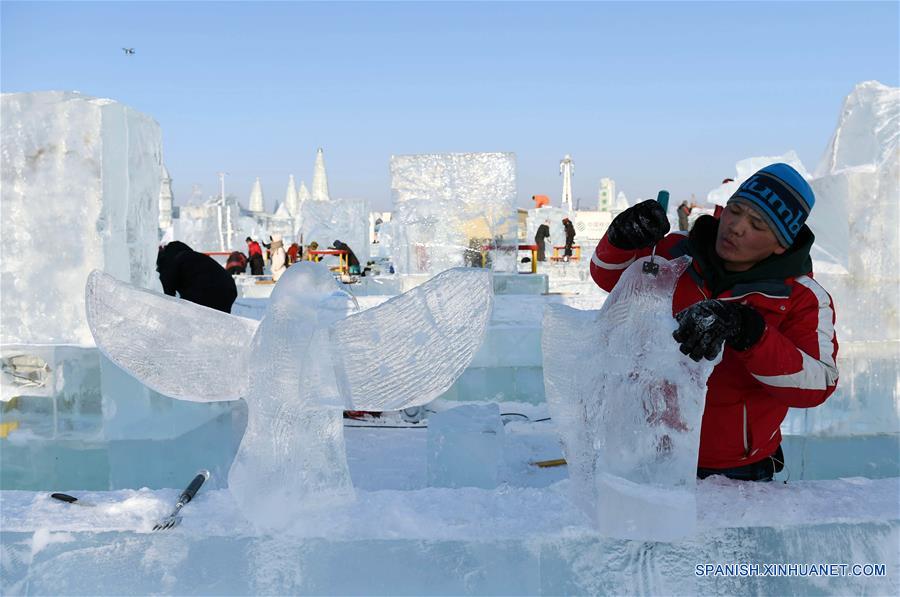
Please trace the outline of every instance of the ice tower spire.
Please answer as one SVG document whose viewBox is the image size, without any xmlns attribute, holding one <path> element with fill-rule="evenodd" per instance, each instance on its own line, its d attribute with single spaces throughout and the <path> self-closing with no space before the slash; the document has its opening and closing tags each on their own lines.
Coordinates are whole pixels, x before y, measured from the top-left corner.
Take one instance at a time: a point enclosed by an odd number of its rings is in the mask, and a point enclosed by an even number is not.
<svg viewBox="0 0 900 597">
<path fill-rule="evenodd" d="M 306 186 L 304 181 L 301 181 L 299 190 L 297 194 L 298 198 L 298 210 L 300 205 L 302 205 L 306 201 L 310 200 L 311 196 L 309 191 Z"/>
<path fill-rule="evenodd" d="M 329 194 L 324 160 L 323 149 L 319 148 L 317 151 L 314 169 L 312 185 L 312 199 L 316 201 L 329 201 Z"/>
<path fill-rule="evenodd" d="M 572 211 L 572 201 L 571 178 L 574 172 L 574 164 L 570 155 L 566 154 L 560 164 L 560 173 L 563 177 L 563 183 L 561 207 L 570 212 Z"/>
<path fill-rule="evenodd" d="M 283 204 L 293 218 L 299 213 L 299 206 L 298 195 L 296 190 L 294 176 L 290 174 L 289 181 Z"/>
<path fill-rule="evenodd" d="M 257 177 L 251 190 L 249 201 L 249 211 L 257 213 L 261 213 L 265 211 L 263 194 L 259 177 Z"/>
</svg>

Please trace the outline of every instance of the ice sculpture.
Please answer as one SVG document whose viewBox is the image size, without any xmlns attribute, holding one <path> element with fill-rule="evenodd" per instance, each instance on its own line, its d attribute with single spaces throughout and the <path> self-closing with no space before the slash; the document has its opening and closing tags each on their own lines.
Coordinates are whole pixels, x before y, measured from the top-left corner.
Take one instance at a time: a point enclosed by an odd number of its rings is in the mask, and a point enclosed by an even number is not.
<svg viewBox="0 0 900 597">
<path fill-rule="evenodd" d="M 657 257 L 659 276 L 642 273 L 643 257 L 625 271 L 600 311 L 580 311 L 560 304 L 545 307 L 542 341 L 546 398 L 553 418 L 561 434 L 575 500 L 605 535 L 626 539 L 672 541 L 692 534 L 696 519 L 694 492 L 701 420 L 705 402 L 706 382 L 715 364 L 707 361 L 697 363 L 682 355 L 671 335 L 677 326 L 672 314 L 672 298 L 677 280 L 691 262 L 688 256 L 669 261 Z M 594 365 L 586 367 L 585 357 Z"/>
<path fill-rule="evenodd" d="M 229 474 L 229 487 L 248 519 L 262 529 L 282 528 L 292 520 L 296 507 L 348 497 L 351 489 L 343 440 L 341 409 L 392 410 L 427 403 L 448 389 L 471 361 L 485 333 L 493 302 L 491 276 L 487 270 L 467 268 L 448 271 L 424 284 L 367 311 L 348 316 L 354 302 L 322 264 L 302 262 L 290 267 L 274 289 L 266 313 L 259 323 L 130 286 L 95 270 L 88 279 L 86 290 L 88 321 L 99 349 L 124 370 L 160 393 L 182 400 L 207 401 L 245 399 L 248 404 L 248 426 Z"/>
<path fill-rule="evenodd" d="M 433 274 L 449 268 L 468 264 L 481 266 L 482 247 L 493 247 L 489 254 L 493 270 L 515 272 L 517 239 L 516 184 L 515 155 L 510 153 L 470 153 L 466 154 L 436 154 L 391 156 L 391 170 L 395 228 L 397 232 L 393 245 L 393 261 L 398 272 L 404 274 Z"/>
<path fill-rule="evenodd" d="M 72 295 L 72 287 L 79 287 L 92 269 L 100 268 L 119 278 L 145 288 L 157 284 L 154 268 L 157 250 L 160 190 L 163 172 L 160 127 L 152 118 L 118 102 L 67 92 L 2 94 L 2 213 L 0 232 L 3 242 L 3 257 L 0 261 L 0 283 L 3 288 L 0 327 L 0 343 L 90 345 L 91 339 L 80 294 Z"/>
</svg>

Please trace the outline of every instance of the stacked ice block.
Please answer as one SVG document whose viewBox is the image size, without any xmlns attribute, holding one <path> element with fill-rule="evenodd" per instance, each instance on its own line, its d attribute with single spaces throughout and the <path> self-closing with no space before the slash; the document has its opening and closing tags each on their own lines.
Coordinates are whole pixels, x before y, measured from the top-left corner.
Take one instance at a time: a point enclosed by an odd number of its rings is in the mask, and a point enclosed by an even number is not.
<svg viewBox="0 0 900 597">
<path fill-rule="evenodd" d="M 515 156 L 510 153 L 470 153 L 465 154 L 433 154 L 392 156 L 391 161 L 392 190 L 394 203 L 395 236 L 392 240 L 394 264 L 400 274 L 435 274 L 448 268 L 466 265 L 481 267 L 484 249 L 494 271 L 516 272 L 517 217 L 514 205 L 516 190 Z"/>
<path fill-rule="evenodd" d="M 428 475 L 429 485 L 437 487 L 476 487 L 492 489 L 498 485 L 498 471 L 503 458 L 503 429 L 498 404 L 492 403 L 464 405 L 431 415 L 428 419 Z"/>
</svg>

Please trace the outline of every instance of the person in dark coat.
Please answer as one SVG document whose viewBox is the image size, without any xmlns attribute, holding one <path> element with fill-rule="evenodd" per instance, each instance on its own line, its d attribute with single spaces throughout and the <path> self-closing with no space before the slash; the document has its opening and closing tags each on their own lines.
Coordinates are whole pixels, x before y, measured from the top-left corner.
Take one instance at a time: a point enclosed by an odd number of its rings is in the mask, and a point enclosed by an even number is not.
<svg viewBox="0 0 900 597">
<path fill-rule="evenodd" d="M 341 240 L 336 240 L 332 243 L 332 247 L 336 250 L 342 250 L 347 251 L 347 256 L 349 269 L 349 273 L 354 274 L 360 274 L 360 262 L 352 250 L 347 244 L 340 241 Z"/>
<path fill-rule="evenodd" d="M 545 244 L 546 239 L 550 238 L 549 220 L 545 220 L 545 222 L 538 227 L 534 239 L 537 246 L 537 260 L 541 262 L 546 261 Z"/>
<path fill-rule="evenodd" d="M 574 226 L 569 218 L 563 218 L 563 223 L 565 231 L 565 240 L 564 261 L 569 261 L 569 259 L 572 255 L 572 249 L 576 232 Z"/>
<path fill-rule="evenodd" d="M 221 265 L 208 255 L 194 251 L 182 241 L 172 241 L 159 250 L 157 261 L 157 270 L 165 294 L 175 297 L 176 291 L 181 298 L 214 309 L 229 313 L 237 295 L 234 279 Z"/>
<path fill-rule="evenodd" d="M 245 273 L 248 261 L 246 256 L 242 252 L 234 251 L 229 256 L 225 268 L 227 272 L 233 276 Z"/>
<path fill-rule="evenodd" d="M 251 271 L 252 276 L 263 275 L 264 266 L 264 262 L 262 250 L 258 242 L 254 241 L 251 237 L 247 237 L 246 242 L 248 246 L 248 254 Z"/>
</svg>

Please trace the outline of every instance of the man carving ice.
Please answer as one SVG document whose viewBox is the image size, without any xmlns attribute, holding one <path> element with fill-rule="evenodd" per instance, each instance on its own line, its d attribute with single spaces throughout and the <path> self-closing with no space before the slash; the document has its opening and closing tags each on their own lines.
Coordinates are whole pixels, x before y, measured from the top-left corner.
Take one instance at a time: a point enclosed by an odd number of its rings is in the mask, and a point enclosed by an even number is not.
<svg viewBox="0 0 900 597">
<path fill-rule="evenodd" d="M 597 247 L 589 268 L 594 281 L 603 289 L 610 292 L 627 266 L 640 257 L 648 255 L 655 244 L 657 253 L 669 259 L 689 254 L 694 260 L 676 286 L 672 307 L 679 326 L 673 335 L 682 352 L 696 361 L 716 358 L 724 346 L 724 354 L 707 382 L 706 403 L 702 421 L 697 475 L 701 478 L 716 474 L 742 480 L 768 480 L 783 467 L 780 426 L 790 407 L 809 408 L 821 404 L 834 392 L 838 378 L 836 363 L 838 345 L 834 330 L 835 315 L 830 295 L 812 278 L 812 264 L 809 254 L 815 238 L 805 222 L 815 201 L 813 190 L 798 172 L 788 165 L 779 163 L 765 167 L 743 183 L 728 202 L 719 220 L 711 216 L 699 217 L 690 233 L 670 233 L 666 214 L 657 202 L 649 199 L 618 214 Z"/>
</svg>

